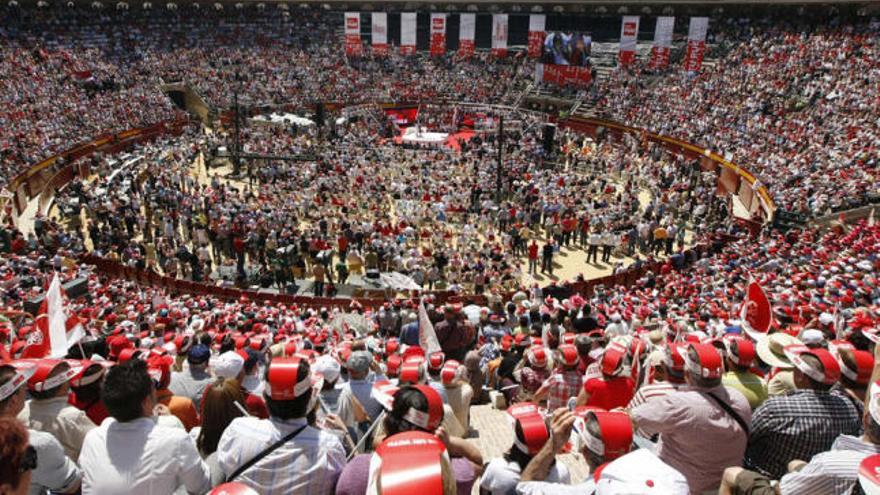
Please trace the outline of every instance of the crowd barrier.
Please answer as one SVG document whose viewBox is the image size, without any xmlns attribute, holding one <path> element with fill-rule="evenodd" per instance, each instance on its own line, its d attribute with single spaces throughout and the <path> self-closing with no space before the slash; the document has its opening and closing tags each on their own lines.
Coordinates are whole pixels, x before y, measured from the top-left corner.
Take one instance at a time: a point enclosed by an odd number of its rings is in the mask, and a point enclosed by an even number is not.
<svg viewBox="0 0 880 495">
<path fill-rule="evenodd" d="M 80 258 L 80 262 L 94 266 L 96 273 L 110 278 L 125 280 L 143 285 L 164 289 L 170 293 L 218 297 L 223 299 L 257 301 L 306 308 L 334 308 L 347 309 L 355 301 L 366 309 L 377 309 L 387 301 L 385 297 L 363 298 L 341 298 L 306 296 L 226 287 L 168 277 L 147 269 L 139 269 L 108 259 L 91 254 L 86 254 Z M 562 282 L 558 285 L 547 289 L 548 293 L 555 290 L 566 297 L 577 294 L 590 298 L 598 286 L 610 287 L 617 286 L 631 287 L 649 272 L 660 273 L 668 263 L 670 271 L 673 267 L 670 260 L 652 262 L 611 275 L 588 280 L 571 282 Z M 489 299 L 484 295 L 462 295 L 447 291 L 413 291 L 397 299 L 405 300 L 424 295 L 432 295 L 435 304 L 453 303 L 486 305 Z M 714 246 L 709 243 L 700 243 L 685 251 L 685 260 L 696 260 L 708 253 Z M 735 239 L 731 236 L 719 236 L 714 239 L 717 248 Z M 507 301 L 513 296 L 513 292 L 501 294 L 502 300 Z"/>
</svg>

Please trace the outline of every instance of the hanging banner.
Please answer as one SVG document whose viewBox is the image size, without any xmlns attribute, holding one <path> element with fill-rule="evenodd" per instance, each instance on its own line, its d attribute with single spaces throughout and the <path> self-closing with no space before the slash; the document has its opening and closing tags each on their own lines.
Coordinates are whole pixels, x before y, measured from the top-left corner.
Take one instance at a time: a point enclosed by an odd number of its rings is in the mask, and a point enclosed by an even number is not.
<svg viewBox="0 0 880 495">
<path fill-rule="evenodd" d="M 473 55 L 475 50 L 475 14 L 460 14 L 459 55 L 468 57 Z"/>
<path fill-rule="evenodd" d="M 658 69 L 668 67 L 670 50 L 671 49 L 675 18 L 673 17 L 662 16 L 657 18 L 655 30 L 655 35 L 651 55 L 650 67 Z"/>
<path fill-rule="evenodd" d="M 528 53 L 529 57 L 536 58 L 540 57 L 545 36 L 546 15 L 542 14 L 531 14 L 529 20 L 528 43 Z"/>
<path fill-rule="evenodd" d="M 619 64 L 623 66 L 631 64 L 635 61 L 640 16 L 623 16 L 622 23 L 619 47 Z"/>
<path fill-rule="evenodd" d="M 387 55 L 388 51 L 388 45 L 387 34 L 388 30 L 387 17 L 386 13 L 375 12 L 371 14 L 372 51 L 376 55 Z"/>
<path fill-rule="evenodd" d="M 493 14 L 492 37 L 492 41 L 491 52 L 493 56 L 500 57 L 505 57 L 507 54 L 508 28 L 508 14 Z"/>
<path fill-rule="evenodd" d="M 416 13 L 401 13 L 401 28 L 400 53 L 404 55 L 414 55 L 416 52 Z"/>
<path fill-rule="evenodd" d="M 439 56 L 445 54 L 446 48 L 446 14 L 436 13 L 431 14 L 430 37 L 430 54 L 433 56 Z"/>
<path fill-rule="evenodd" d="M 346 55 L 360 55 L 362 51 L 362 48 L 360 36 L 360 13 L 356 12 L 346 12 L 344 15 L 345 24 L 344 33 L 344 37 L 345 51 Z"/>
<path fill-rule="evenodd" d="M 684 63 L 684 69 L 689 72 L 698 72 L 701 68 L 705 50 L 705 43 L 708 27 L 708 17 L 692 17 L 690 20 L 688 39 L 687 51 Z"/>
</svg>

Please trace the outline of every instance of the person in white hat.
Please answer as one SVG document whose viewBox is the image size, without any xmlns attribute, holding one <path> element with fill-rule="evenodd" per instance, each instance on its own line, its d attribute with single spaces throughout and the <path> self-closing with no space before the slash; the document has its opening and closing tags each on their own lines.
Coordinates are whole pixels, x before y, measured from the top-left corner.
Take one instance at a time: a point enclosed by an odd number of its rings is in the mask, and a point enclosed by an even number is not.
<svg viewBox="0 0 880 495">
<path fill-rule="evenodd" d="M 55 437 L 47 433 L 29 429 L 29 444 L 35 448 L 38 464 L 32 471 L 29 494 L 40 494 L 50 490 L 54 493 L 74 493 L 79 490 L 82 478 L 82 473 L 77 464 L 66 455 L 62 446 Z M 25 403 L 26 382 L 35 369 L 31 367 L 16 368 L 10 365 L 0 365 L 0 418 L 14 419 L 23 408 Z"/>
<path fill-rule="evenodd" d="M 796 459 L 807 460 L 819 453 L 830 449 L 835 439 L 842 434 L 857 435 L 861 432 L 862 422 L 858 410 L 849 399 L 829 392 L 831 388 L 839 379 L 841 374 L 839 364 L 832 354 L 824 349 L 812 349 L 802 345 L 785 347 L 784 352 L 794 367 L 794 379 L 798 389 L 793 393 L 783 396 L 771 397 L 755 411 L 744 461 L 746 467 L 772 479 L 778 479 L 786 473 L 789 462 Z"/>
<path fill-rule="evenodd" d="M 786 333 L 778 332 L 767 335 L 756 342 L 756 352 L 760 360 L 773 369 L 768 377 L 767 391 L 769 396 L 783 395 L 796 389 L 793 377 L 792 365 L 788 357 L 784 354 L 783 350 L 786 346 L 803 344 L 800 340 Z"/>
<path fill-rule="evenodd" d="M 337 383 L 341 373 L 341 366 L 339 362 L 331 356 L 327 355 L 319 356 L 314 364 L 314 372 L 322 375 L 324 380 L 321 392 L 320 390 L 319 400 L 328 414 L 338 414 L 338 401 L 340 396 L 341 390 L 340 384 Z"/>
<path fill-rule="evenodd" d="M 790 466 L 796 468 L 782 477 L 777 489 L 769 478 L 758 473 L 737 467 L 732 467 L 725 470 L 719 495 L 777 495 L 811 495 L 844 494 L 852 493 L 859 481 L 859 463 L 870 456 L 880 454 L 880 383 L 875 383 L 871 388 L 866 411 L 863 418 L 864 434 L 858 437 L 852 435 L 842 434 L 836 438 L 829 451 L 817 454 L 808 463 L 800 462 L 792 462 Z"/>
</svg>

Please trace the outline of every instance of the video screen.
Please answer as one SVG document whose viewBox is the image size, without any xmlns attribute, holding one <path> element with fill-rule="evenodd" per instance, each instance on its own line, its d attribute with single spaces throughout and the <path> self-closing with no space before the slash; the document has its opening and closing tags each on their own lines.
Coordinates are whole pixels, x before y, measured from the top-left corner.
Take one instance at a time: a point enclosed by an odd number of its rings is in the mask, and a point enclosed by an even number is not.
<svg viewBox="0 0 880 495">
<path fill-rule="evenodd" d="M 549 32 L 545 39 L 542 50 L 541 62 L 545 64 L 588 67 L 589 63 L 592 39 L 589 35 L 581 33 L 573 33 Z"/>
</svg>

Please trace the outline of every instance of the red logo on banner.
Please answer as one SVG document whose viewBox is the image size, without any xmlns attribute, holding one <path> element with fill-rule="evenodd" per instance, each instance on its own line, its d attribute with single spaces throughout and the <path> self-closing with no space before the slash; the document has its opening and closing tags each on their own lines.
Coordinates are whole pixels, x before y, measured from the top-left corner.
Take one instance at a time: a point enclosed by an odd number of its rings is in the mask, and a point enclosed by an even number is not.
<svg viewBox="0 0 880 495">
<path fill-rule="evenodd" d="M 691 72 L 695 72 L 700 71 L 705 50 L 705 41 L 696 41 L 692 40 L 688 42 L 687 53 L 685 59 L 685 70 Z"/>
<path fill-rule="evenodd" d="M 569 85 L 585 87 L 589 86 L 591 82 L 591 73 L 590 68 L 586 67 L 544 64 L 543 69 L 542 81 L 557 84 L 562 86 Z"/>
<path fill-rule="evenodd" d="M 637 28 L 636 29 L 637 24 L 634 22 L 625 22 L 624 25 L 623 32 L 625 36 L 635 36 Z"/>
<path fill-rule="evenodd" d="M 751 282 L 748 287 L 746 297 L 741 307 L 740 316 L 743 321 L 743 326 L 746 331 L 754 340 L 758 340 L 759 336 L 767 333 L 772 323 L 772 318 L 771 305 L 767 296 L 762 287 L 756 282 Z"/>
<path fill-rule="evenodd" d="M 471 56 L 474 54 L 475 48 L 474 40 L 467 40 L 461 39 L 459 42 L 459 54 L 463 56 Z"/>
<path fill-rule="evenodd" d="M 541 31 L 530 31 L 528 34 L 528 55 L 533 58 L 537 58 L 540 57 L 543 43 L 545 37 L 545 33 Z"/>
<path fill-rule="evenodd" d="M 664 68 L 668 66 L 669 60 L 669 56 L 670 52 L 669 48 L 663 47 L 652 47 L 651 64 L 651 68 Z"/>
<path fill-rule="evenodd" d="M 400 46 L 400 53 L 403 55 L 414 55 L 416 52 L 416 47 L 411 45 L 407 45 L 409 46 Z"/>
<path fill-rule="evenodd" d="M 359 25 L 359 19 L 355 18 L 351 17 L 353 18 L 347 18 L 346 20 L 347 24 L 347 28 L 350 30 L 358 29 Z"/>
<path fill-rule="evenodd" d="M 621 65 L 629 65 L 633 63 L 635 59 L 635 51 L 620 51 L 619 54 L 619 61 Z"/>
<path fill-rule="evenodd" d="M 445 29 L 445 19 L 441 18 L 434 18 L 432 21 L 432 29 L 435 30 L 441 30 Z"/>
</svg>

